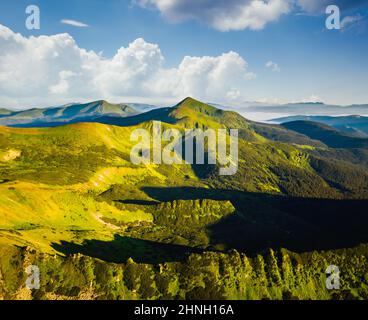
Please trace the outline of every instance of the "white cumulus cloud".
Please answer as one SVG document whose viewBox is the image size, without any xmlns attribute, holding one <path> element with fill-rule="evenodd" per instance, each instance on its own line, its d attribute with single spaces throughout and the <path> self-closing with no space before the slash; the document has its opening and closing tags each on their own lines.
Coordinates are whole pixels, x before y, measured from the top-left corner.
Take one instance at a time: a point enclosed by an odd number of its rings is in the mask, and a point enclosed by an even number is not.
<svg viewBox="0 0 368 320">
<path fill-rule="evenodd" d="M 127 46 L 120 48 L 113 57 L 107 58 L 93 51 L 88 51 L 79 47 L 73 38 L 68 34 L 60 34 L 49 36 L 25 37 L 0 24 L 0 106 L 5 107 L 21 107 L 54 105 L 71 102 L 101 99 L 110 100 L 114 102 L 131 100 L 138 97 L 154 101 L 173 101 L 188 96 L 193 96 L 199 99 L 225 101 L 244 97 L 248 81 L 254 78 L 254 74 L 248 71 L 248 64 L 237 52 L 228 52 L 216 57 L 206 56 L 200 57 L 186 56 L 176 68 L 166 68 L 164 57 L 158 45 L 149 43 L 142 39 L 137 39 Z"/>
<path fill-rule="evenodd" d="M 368 5 L 366 0 L 327 0 L 130 0 L 135 4 L 143 8 L 153 9 L 158 10 L 165 19 L 172 22 L 181 22 L 189 20 L 195 20 L 220 31 L 243 30 L 247 29 L 254 30 L 259 30 L 264 28 L 267 24 L 278 20 L 281 16 L 299 11 L 305 12 L 309 14 L 324 14 L 328 5 L 335 4 L 342 10 L 346 10 L 360 8 Z"/>
</svg>

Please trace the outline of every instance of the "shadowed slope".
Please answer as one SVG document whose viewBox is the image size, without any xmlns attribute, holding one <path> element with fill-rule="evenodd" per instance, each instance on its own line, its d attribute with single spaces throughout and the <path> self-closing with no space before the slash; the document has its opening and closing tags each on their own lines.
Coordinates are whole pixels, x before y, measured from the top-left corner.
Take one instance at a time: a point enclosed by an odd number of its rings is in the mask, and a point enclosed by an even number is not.
<svg viewBox="0 0 368 320">
<path fill-rule="evenodd" d="M 300 252 L 318 249 L 335 249 L 353 246 L 368 241 L 368 215 L 364 212 L 368 204 L 368 200 L 344 200 L 308 199 L 269 195 L 226 190 L 190 188 L 147 188 L 142 189 L 151 197 L 159 201 L 189 200 L 200 199 L 210 199 L 218 201 L 230 201 L 236 210 L 236 214 L 227 216 L 215 223 L 208 226 L 209 234 L 212 244 L 223 244 L 228 248 L 234 248 L 248 252 L 256 253 L 270 247 L 276 248 L 283 247 Z"/>
<path fill-rule="evenodd" d="M 66 255 L 81 254 L 99 259 L 107 262 L 120 263 L 126 263 L 129 258 L 132 258 L 135 262 L 142 263 L 156 264 L 177 261 L 183 261 L 192 253 L 200 253 L 202 250 L 176 245 L 165 244 L 144 240 L 115 235 L 112 241 L 89 240 L 84 242 L 83 244 L 79 244 L 63 241 L 59 244 L 56 243 L 52 244 L 54 249 Z"/>
</svg>

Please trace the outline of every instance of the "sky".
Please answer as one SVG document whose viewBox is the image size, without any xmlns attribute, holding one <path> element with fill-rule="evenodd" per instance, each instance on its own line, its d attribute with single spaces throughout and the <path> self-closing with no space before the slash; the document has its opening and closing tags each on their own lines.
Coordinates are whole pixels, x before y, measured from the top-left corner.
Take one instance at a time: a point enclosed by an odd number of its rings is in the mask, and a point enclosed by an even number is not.
<svg viewBox="0 0 368 320">
<path fill-rule="evenodd" d="M 265 103 L 281 103 L 315 101 L 344 105 L 368 103 L 368 1 L 358 0 L 122 0 L 67 0 L 63 1 L 35 0 L 0 0 L 0 108 L 21 108 L 54 106 L 69 103 L 104 99 L 113 102 L 139 102 L 165 105 L 174 103 L 185 97 L 190 96 L 208 102 L 233 105 L 241 105 L 247 101 L 257 101 Z M 331 4 L 338 6 L 341 14 L 339 31 L 326 29 L 326 7 Z M 26 8 L 30 5 L 37 5 L 40 11 L 40 30 L 29 30 L 26 26 Z"/>
</svg>

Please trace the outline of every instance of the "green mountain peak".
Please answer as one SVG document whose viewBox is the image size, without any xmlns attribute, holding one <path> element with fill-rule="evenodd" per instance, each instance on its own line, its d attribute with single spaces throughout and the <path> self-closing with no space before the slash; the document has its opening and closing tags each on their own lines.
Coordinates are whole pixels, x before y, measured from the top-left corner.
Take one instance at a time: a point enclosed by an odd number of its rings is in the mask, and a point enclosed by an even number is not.
<svg viewBox="0 0 368 320">
<path fill-rule="evenodd" d="M 176 105 L 175 107 L 174 105 L 174 109 L 189 109 L 197 112 L 204 113 L 209 114 L 207 115 L 212 115 L 215 113 L 220 111 L 220 109 L 218 109 L 210 105 L 190 97 L 187 97 Z"/>
</svg>

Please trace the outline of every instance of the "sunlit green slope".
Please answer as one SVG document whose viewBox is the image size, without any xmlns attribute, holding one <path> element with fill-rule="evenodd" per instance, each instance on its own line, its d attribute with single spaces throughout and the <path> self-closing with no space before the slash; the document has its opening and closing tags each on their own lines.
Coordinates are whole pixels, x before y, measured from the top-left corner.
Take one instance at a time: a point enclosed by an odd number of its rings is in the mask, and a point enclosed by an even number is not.
<svg viewBox="0 0 368 320">
<path fill-rule="evenodd" d="M 163 220 L 160 203 L 172 213 L 174 220 L 185 214 L 186 209 L 195 212 L 192 206 L 203 208 L 204 202 L 190 203 L 194 200 L 213 199 L 215 206 L 223 206 L 230 201 L 234 207 L 232 211 L 238 219 L 243 217 L 242 228 L 271 230 L 277 239 L 289 226 L 307 229 L 308 223 L 301 218 L 291 217 L 289 212 L 283 208 L 274 208 L 261 218 L 262 214 L 270 208 L 269 204 L 252 195 L 263 194 L 312 198 L 364 198 L 367 191 L 368 173 L 363 167 L 351 164 L 341 177 L 333 173 L 334 168 L 340 171 L 339 163 L 310 155 L 308 150 L 316 148 L 273 142 L 255 132 L 248 121 L 236 113 L 223 111 L 189 98 L 170 109 L 162 109 L 145 115 L 145 121 L 134 126 L 117 126 L 94 123 L 77 124 L 52 128 L 24 129 L 0 128 L 0 210 L 2 214 L 0 228 L 7 232 L 14 230 L 38 237 L 38 230 L 54 228 L 56 233 L 61 229 L 69 232 L 82 231 L 96 232 L 103 230 L 112 233 L 125 230 L 125 224 L 132 222 L 145 222 L 158 226 L 157 230 L 151 226 L 131 229 L 132 234 L 154 240 L 205 247 L 211 244 L 211 238 L 208 234 L 208 226 L 220 221 L 226 216 L 216 215 L 205 223 L 198 225 L 195 217 L 185 221 L 185 227 L 176 232 L 172 222 Z M 219 166 L 201 165 L 158 165 L 134 166 L 130 160 L 130 152 L 134 144 L 129 138 L 133 130 L 139 128 L 152 129 L 152 120 L 159 120 L 172 119 L 162 124 L 164 128 L 176 128 L 182 130 L 186 128 L 236 128 L 240 129 L 239 154 L 239 170 L 234 176 L 224 177 L 219 175 Z M 37 239 L 37 243 L 47 247 L 51 239 Z M 11 234 L 10 239 L 25 239 L 24 235 Z M 191 233 L 192 227 L 199 229 L 195 238 Z M 174 201 L 180 201 L 181 212 Z M 242 205 L 254 208 L 250 211 Z M 201 216 L 202 208 L 196 215 Z"/>
<path fill-rule="evenodd" d="M 368 219 L 363 209 L 367 207 L 368 187 L 368 172 L 363 148 L 359 155 L 349 150 L 332 150 L 322 143 L 300 135 L 294 140 L 295 134 L 285 129 L 265 127 L 247 120 L 236 113 L 223 111 L 188 97 L 173 108 L 159 109 L 128 118 L 110 117 L 101 118 L 99 123 L 82 123 L 50 128 L 21 129 L 0 127 L 0 244 L 6 248 L 10 245 L 33 248 L 42 253 L 66 255 L 79 253 L 108 262 L 123 263 L 129 258 L 151 264 L 185 260 L 188 254 L 200 254 L 204 251 L 226 252 L 232 249 L 254 255 L 270 248 L 285 248 L 298 251 L 345 248 L 368 242 L 367 233 Z M 143 128 L 152 131 L 153 121 L 162 121 L 162 130 L 175 128 L 183 132 L 188 128 L 215 129 L 239 129 L 239 168 L 234 176 L 219 176 L 219 165 L 161 164 L 134 165 L 129 158 L 134 143 L 130 139 L 133 130 Z M 272 130 L 283 139 L 272 138 Z M 282 291 L 274 295 L 282 298 Z"/>
</svg>

